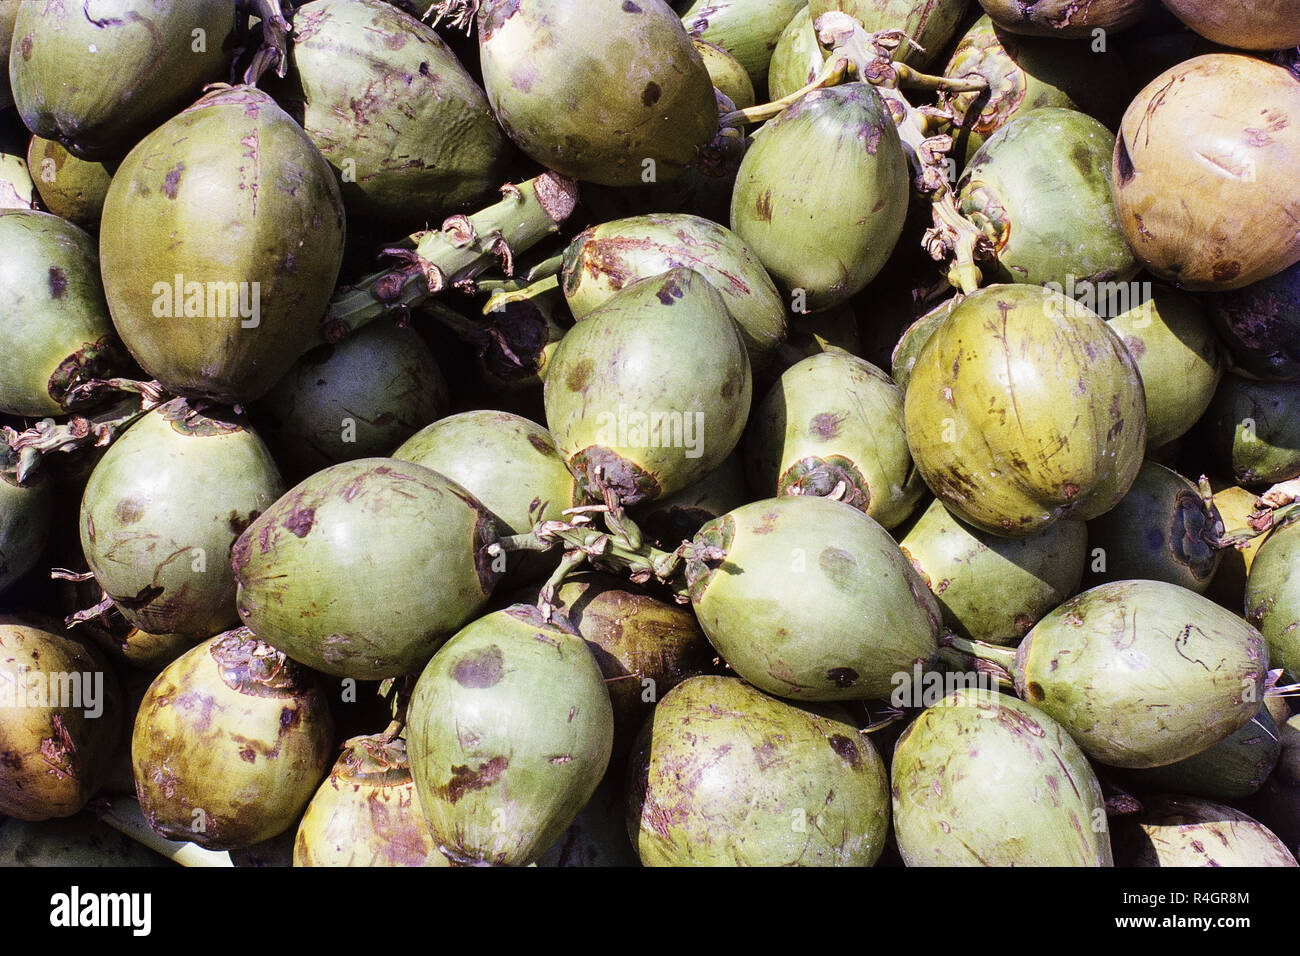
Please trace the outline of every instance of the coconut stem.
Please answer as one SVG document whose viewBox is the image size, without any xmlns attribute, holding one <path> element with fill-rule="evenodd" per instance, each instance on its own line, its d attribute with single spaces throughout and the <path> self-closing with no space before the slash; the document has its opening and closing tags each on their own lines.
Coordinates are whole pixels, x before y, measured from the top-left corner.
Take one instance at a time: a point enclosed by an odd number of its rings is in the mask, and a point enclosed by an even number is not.
<svg viewBox="0 0 1300 956">
<path fill-rule="evenodd" d="M 260 19 L 261 43 L 244 74 L 243 83 L 255 87 L 267 70 L 274 68 L 277 76 L 283 79 L 286 75 L 288 62 L 287 51 L 287 39 L 292 30 L 293 5 L 291 0 L 244 0 L 244 9 L 255 14 Z"/>
<path fill-rule="evenodd" d="M 558 288 L 558 277 L 563 267 L 563 253 L 558 253 L 535 264 L 518 277 L 506 279 L 485 279 L 477 282 L 477 290 L 481 293 L 499 294 L 503 293 L 530 292 L 536 294 L 554 288 Z"/>
<path fill-rule="evenodd" d="M 940 639 L 940 646 L 954 649 L 976 660 L 994 664 L 1011 676 L 1015 673 L 1016 652 L 1012 649 L 982 642 L 969 640 L 950 633 L 945 633 Z"/>
<path fill-rule="evenodd" d="M 439 230 L 413 235 L 414 249 L 393 249 L 387 251 L 402 262 L 401 266 L 368 276 L 354 286 L 339 289 L 328 306 L 319 341 L 311 344 L 336 343 L 384 314 L 421 305 L 450 287 L 471 293 L 476 291 L 476 278 L 498 262 L 508 277 L 514 274 L 514 256 L 557 232 L 575 209 L 578 193 L 575 181 L 549 171 L 522 184 L 503 187 L 504 199 L 470 216 L 451 216 Z"/>
<path fill-rule="evenodd" d="M 1265 533 L 1288 522 L 1300 514 L 1300 479 L 1293 479 L 1273 486 L 1260 497 L 1257 502 L 1258 510 L 1252 513 L 1249 519 L 1250 526 L 1259 534 Z"/>
<path fill-rule="evenodd" d="M 155 396 L 141 391 L 137 396 L 125 398 L 92 417 L 76 416 L 61 424 L 50 417 L 21 432 L 7 427 L 0 427 L 0 435 L 18 459 L 15 471 L 16 478 L 20 484 L 36 472 L 43 455 L 57 452 L 70 453 L 86 447 L 102 447 L 111 444 L 120 433 L 167 398 L 161 391 Z"/>
<path fill-rule="evenodd" d="M 148 848 L 175 862 L 188 867 L 233 867 L 229 853 L 208 850 L 191 843 L 185 843 L 168 840 L 160 836 L 149 827 L 136 800 L 123 797 L 93 802 L 89 807 L 101 821 Z"/>
<path fill-rule="evenodd" d="M 601 513 L 611 525 L 608 505 L 591 505 L 566 510 L 569 521 L 548 520 L 539 522 L 530 533 L 501 538 L 486 548 L 487 556 L 494 557 L 516 551 L 547 551 L 558 546 L 564 547 L 564 559 L 543 588 L 538 605 L 545 608 L 553 602 L 554 592 L 573 569 L 588 562 L 603 570 L 627 574 L 634 583 L 645 583 L 653 579 L 669 587 L 679 599 L 688 594 L 687 588 L 673 580 L 681 568 L 688 542 L 674 552 L 662 551 L 645 542 L 636 528 L 634 535 L 628 535 L 630 521 L 624 517 L 621 532 L 604 531 L 592 526 L 592 515 Z"/>
<path fill-rule="evenodd" d="M 559 290 L 559 276 L 553 274 L 530 283 L 526 282 L 515 284 L 513 288 L 506 287 L 512 280 L 500 281 L 495 279 L 492 284 L 496 286 L 482 310 L 484 315 L 497 311 L 504 311 L 508 304 L 532 300 Z M 479 283 L 478 292 L 484 292 L 488 283 Z"/>
<path fill-rule="evenodd" d="M 841 56 L 833 56 L 825 65 L 817 77 L 804 87 L 774 101 L 729 113 L 721 117 L 720 126 L 724 128 L 736 127 L 763 122 L 776 116 L 807 94 L 823 88 L 838 85 L 850 77 L 853 71 L 853 65 L 848 58 Z"/>
</svg>

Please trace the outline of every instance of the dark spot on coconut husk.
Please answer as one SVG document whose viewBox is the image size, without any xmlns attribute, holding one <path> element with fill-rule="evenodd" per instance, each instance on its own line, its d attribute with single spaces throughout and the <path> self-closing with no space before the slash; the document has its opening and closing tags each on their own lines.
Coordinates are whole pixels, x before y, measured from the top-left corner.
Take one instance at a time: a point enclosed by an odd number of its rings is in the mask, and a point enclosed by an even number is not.
<svg viewBox="0 0 1300 956">
<path fill-rule="evenodd" d="M 663 284 L 657 293 L 657 297 L 662 304 L 669 306 L 673 305 L 675 300 L 683 298 L 684 293 L 674 277 L 670 276 Z"/>
<path fill-rule="evenodd" d="M 1239 262 L 1235 261 L 1227 262 L 1216 262 L 1213 267 L 1213 277 L 1216 282 L 1225 282 L 1233 280 L 1239 276 L 1241 271 L 1241 266 Z"/>
<path fill-rule="evenodd" d="M 644 106 L 650 107 L 657 103 L 663 93 L 660 87 L 656 82 L 650 81 L 643 90 L 642 101 Z"/>
<path fill-rule="evenodd" d="M 621 7 L 624 12 L 631 13 L 641 13 L 643 9 L 632 0 L 624 0 Z"/>
<path fill-rule="evenodd" d="M 1092 157 L 1086 145 L 1082 143 L 1077 143 L 1071 153 L 1072 161 L 1080 173 L 1085 177 L 1089 176 L 1096 171 Z"/>
<path fill-rule="evenodd" d="M 1134 178 L 1135 171 L 1125 138 L 1121 135 L 1118 140 L 1115 157 L 1116 161 L 1116 171 L 1118 175 L 1116 186 L 1121 187 L 1126 185 Z"/>
<path fill-rule="evenodd" d="M 493 686 L 501 680 L 504 672 L 504 662 L 500 648 L 494 645 L 463 658 L 454 665 L 451 674 L 454 680 L 463 687 L 480 689 Z"/>
<path fill-rule="evenodd" d="M 295 509 L 283 523 L 283 527 L 293 533 L 296 537 L 301 538 L 305 537 L 313 527 L 315 515 L 313 507 Z"/>
<path fill-rule="evenodd" d="M 834 586 L 843 591 L 851 591 L 857 580 L 858 563 L 852 554 L 845 550 L 834 546 L 829 546 L 822 550 L 818 558 L 818 566 Z"/>
<path fill-rule="evenodd" d="M 175 199 L 178 185 L 182 174 L 185 169 L 185 163 L 178 163 L 166 175 L 162 189 L 163 194 L 170 199 Z"/>
<path fill-rule="evenodd" d="M 48 269 L 48 285 L 52 299 L 61 299 L 65 294 L 67 287 L 67 276 L 61 268 L 53 266 Z"/>
<path fill-rule="evenodd" d="M 831 413 L 820 413 L 812 418 L 809 428 L 809 435 L 825 441 L 833 439 L 838 435 L 841 427 L 847 419 L 848 415 L 839 415 Z"/>
<path fill-rule="evenodd" d="M 829 669 L 827 673 L 827 678 L 839 688 L 846 688 L 850 687 L 858 680 L 859 676 L 858 672 L 851 668 L 843 667 Z"/>
<path fill-rule="evenodd" d="M 772 216 L 771 191 L 766 189 L 761 197 L 759 197 L 755 205 L 755 210 L 758 218 L 765 222 L 771 222 Z"/>
<path fill-rule="evenodd" d="M 245 518 L 240 516 L 237 511 L 232 510 L 228 519 L 228 526 L 231 532 L 237 536 L 241 536 L 248 526 L 260 516 L 261 512 L 255 509 Z"/>
<path fill-rule="evenodd" d="M 571 369 L 565 379 L 566 386 L 570 391 L 579 392 L 585 390 L 589 382 L 594 369 L 594 364 L 590 358 L 584 358 Z"/>
<path fill-rule="evenodd" d="M 831 748 L 838 755 L 853 766 L 857 766 L 861 760 L 861 754 L 855 742 L 844 735 L 837 734 L 830 737 L 828 741 Z"/>
<path fill-rule="evenodd" d="M 509 766 L 508 758 L 499 755 L 473 769 L 466 765 L 456 765 L 451 768 L 452 775 L 445 788 L 445 792 L 449 802 L 454 804 L 467 793 L 483 789 L 491 785 Z"/>
<path fill-rule="evenodd" d="M 114 514 L 122 524 L 132 524 L 140 520 L 144 511 L 144 502 L 135 497 L 120 499 L 114 510 Z"/>
</svg>

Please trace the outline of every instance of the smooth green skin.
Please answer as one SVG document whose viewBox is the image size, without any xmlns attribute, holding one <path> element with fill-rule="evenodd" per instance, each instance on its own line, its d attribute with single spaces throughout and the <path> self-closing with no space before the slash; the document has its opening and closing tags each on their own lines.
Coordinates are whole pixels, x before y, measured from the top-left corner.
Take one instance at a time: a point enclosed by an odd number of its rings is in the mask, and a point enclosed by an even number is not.
<svg viewBox="0 0 1300 956">
<path fill-rule="evenodd" d="M 0 209 L 32 209 L 35 190 L 26 160 L 20 155 L 13 154 L 0 149 Z"/>
<path fill-rule="evenodd" d="M 177 867 L 180 866 L 96 818 L 93 813 L 87 812 L 63 819 L 32 823 L 12 819 L 0 822 L 0 867 Z M 17 3 L 2 5 L 17 7 Z"/>
<path fill-rule="evenodd" d="M 48 482 L 39 478 L 26 485 L 18 485 L 10 473 L 0 470 L 0 595 L 36 565 L 43 554 L 50 532 L 53 518 L 54 496 Z"/>
<path fill-rule="evenodd" d="M 640 862 L 628 836 L 622 773 L 608 772 L 588 802 L 557 840 L 537 861 L 538 867 L 639 867 Z"/>
<path fill-rule="evenodd" d="M 1217 510 L 1206 507 L 1195 484 L 1176 472 L 1158 463 L 1146 460 L 1125 497 L 1106 514 L 1087 522 L 1088 544 L 1092 557 L 1089 583 L 1141 579 L 1164 581 L 1205 595 L 1221 563 L 1222 552 L 1218 545 L 1223 528 Z M 1104 556 L 1104 568 L 1096 558 Z"/>
<path fill-rule="evenodd" d="M 730 52 L 703 39 L 693 37 L 694 46 L 701 56 L 715 89 L 727 97 L 737 109 L 745 109 L 755 105 L 756 100 L 753 82 L 743 66 Z"/>
<path fill-rule="evenodd" d="M 1048 36 L 1059 39 L 1091 37 L 1093 30 L 1099 29 L 1109 32 L 1122 30 L 1138 22 L 1150 5 L 1150 0 L 1090 0 L 1081 11 L 1077 0 L 1037 0 L 1029 5 L 1015 0 L 978 0 L 986 12 L 999 26 L 1014 33 L 1032 36 Z"/>
<path fill-rule="evenodd" d="M 948 47 L 967 12 L 968 0 L 811 0 L 809 7 L 813 22 L 824 13 L 839 10 L 856 18 L 869 32 L 901 30 L 916 41 L 925 53 L 906 43 L 900 49 L 899 60 L 914 67 L 924 68 Z"/>
<path fill-rule="evenodd" d="M 544 428 L 529 420 L 506 412 L 475 410 L 445 417 L 422 429 L 391 454 L 393 458 L 425 466 L 457 482 L 481 501 L 497 521 L 502 534 L 527 534 L 541 520 L 565 520 L 561 512 L 584 501 L 552 437 Z M 520 551 L 506 554 L 501 559 L 508 574 L 507 583 L 516 583 L 538 576 L 544 577 L 555 569 L 557 553 Z"/>
<path fill-rule="evenodd" d="M 373 681 L 409 673 L 423 666 L 443 642 L 483 607 L 499 575 L 481 557 L 480 551 L 496 537 L 495 522 L 482 504 L 457 483 L 420 465 L 373 457 L 332 466 L 299 483 L 249 526 L 232 550 L 239 616 L 259 637 L 300 662 L 329 675 Z"/>
<path fill-rule="evenodd" d="M 609 186 L 629 186 L 679 177 L 718 130 L 713 84 L 680 19 L 663 0 L 638 0 L 634 8 L 612 5 L 606 0 L 539 0 L 525 5 L 513 0 L 487 0 L 479 8 L 478 31 L 484 87 L 493 110 L 505 131 L 526 154 L 546 167 L 575 178 Z M 653 159 L 653 179 L 642 178 L 650 172 L 644 161 Z"/>
<path fill-rule="evenodd" d="M 705 635 L 737 674 L 764 691 L 789 699 L 818 701 L 888 697 L 894 686 L 893 675 L 929 664 L 936 651 L 940 614 L 939 604 L 886 531 L 878 523 L 851 505 L 818 497 L 796 496 L 753 502 L 705 525 L 694 541 L 722 547 L 727 555 L 718 568 L 693 561 L 688 567 L 692 604 Z"/>
<path fill-rule="evenodd" d="M 121 339 L 144 369 L 173 393 L 229 404 L 247 403 L 265 395 L 315 340 L 341 263 L 345 216 L 334 172 L 299 126 L 265 94 L 248 86 L 214 91 L 145 137 L 125 158 L 113 178 L 105 199 L 100 235 L 100 258 L 108 304 Z M 203 315 L 174 315 L 173 287 L 178 274 L 183 284 L 237 283 L 249 299 L 256 281 L 260 311 L 256 327 L 245 327 L 237 306 L 202 303 Z"/>
<path fill-rule="evenodd" d="M 990 281 L 1065 286 L 1072 280 L 1076 285 L 1129 281 L 1140 268 L 1123 235 L 1111 195 L 1111 161 L 1116 138 L 1102 123 L 1083 113 L 1065 109 L 1044 108 L 1017 115 L 990 136 L 969 162 L 958 184 L 958 209 L 995 241 L 998 262 L 989 275 Z"/>
<path fill-rule="evenodd" d="M 780 99 L 801 89 L 813 80 L 822 67 L 826 57 L 817 40 L 809 7 L 805 4 L 788 22 L 782 31 L 772 52 L 767 79 L 769 95 L 772 100 Z"/>
<path fill-rule="evenodd" d="M 734 451 L 719 467 L 688 487 L 634 509 L 631 513 L 638 526 L 663 550 L 673 550 L 683 542 L 691 539 L 705 523 L 745 504 L 750 498 L 742 456 Z"/>
<path fill-rule="evenodd" d="M 1018 694 L 1063 724 L 1090 758 L 1111 766 L 1136 769 L 1169 765 L 1208 749 L 1256 717 L 1263 697 L 1270 653 L 1258 631 L 1239 617 L 1187 589 L 1163 582 L 1137 580 L 1102 584 L 1061 605 L 1036 625 L 1020 645 L 1013 670 Z"/>
<path fill-rule="evenodd" d="M 328 699 L 316 675 L 288 660 L 241 628 L 204 641 L 166 667 L 148 687 L 135 718 L 130 751 L 139 806 L 151 828 L 166 839 L 192 842 L 210 850 L 240 849 L 276 836 L 296 824 L 328 770 L 334 755 L 334 723 Z"/>
<path fill-rule="evenodd" d="M 959 302 L 954 298 L 945 301 L 915 321 L 904 331 L 891 355 L 891 370 L 893 381 L 906 392 L 912 371 L 923 348 L 935 331 L 945 323 L 952 310 Z"/>
<path fill-rule="evenodd" d="M 1290 850 L 1278 837 L 1255 819 L 1231 807 L 1194 797 L 1180 795 L 1143 799 L 1143 811 L 1132 821 L 1122 817 L 1116 833 L 1116 846 L 1121 865 L 1132 867 L 1295 867 L 1299 865 Z"/>
<path fill-rule="evenodd" d="M 1025 284 L 984 287 L 963 300 L 923 347 L 909 379 L 905 399 L 905 425 L 914 460 L 929 488 L 959 517 L 985 531 L 1009 537 L 1031 536 L 1064 518 L 1087 520 L 1106 512 L 1124 496 L 1138 472 L 1146 445 L 1145 400 L 1137 367 L 1120 339 L 1099 317 L 1057 293 Z"/>
<path fill-rule="evenodd" d="M 1258 714 L 1234 733 L 1205 751 L 1171 765 L 1132 772 L 1129 779 L 1143 790 L 1185 794 L 1217 800 L 1239 800 L 1250 796 L 1259 790 L 1276 766 L 1282 750 L 1278 727 L 1266 707 L 1261 706 Z"/>
<path fill-rule="evenodd" d="M 471 492 L 501 523 L 503 535 L 528 533 L 539 519 L 560 519 L 562 511 L 582 501 L 553 437 L 544 428 L 529 420 L 510 413 L 476 409 L 444 418 L 420 430 L 393 453 L 393 458 L 418 464 L 443 474 Z"/>
<path fill-rule="evenodd" d="M 1252 55 L 1227 52 L 1196 56 L 1173 65 L 1136 95 L 1122 119 L 1113 162 L 1114 201 L 1125 236 L 1147 271 L 1188 291 L 1230 291 L 1263 280 L 1300 261 L 1300 234 L 1294 224 L 1300 213 L 1300 185 L 1290 171 L 1300 147 L 1300 87 L 1291 71 Z M 1261 137 L 1259 123 L 1265 114 L 1280 118 Z"/>
<path fill-rule="evenodd" d="M 305 475 L 343 461 L 384 455 L 444 413 L 448 403 L 448 386 L 428 346 L 414 328 L 401 328 L 387 320 L 371 323 L 334 346 L 322 345 L 302 356 L 266 397 L 253 408 L 253 416 L 282 461 L 291 463 L 295 472 Z"/>
<path fill-rule="evenodd" d="M 27 163 L 42 204 L 52 213 L 82 228 L 95 228 L 100 221 L 103 205 L 112 176 L 108 167 L 99 162 L 82 160 L 72 155 L 59 143 L 33 136 L 27 152 Z"/>
<path fill-rule="evenodd" d="M 666 603 L 617 578 L 596 572 L 568 578 L 557 590 L 553 604 L 565 615 L 588 643 L 600 667 L 610 695 L 614 717 L 614 754 L 625 755 L 657 700 L 685 679 L 708 670 L 715 655 L 689 608 Z"/>
<path fill-rule="evenodd" d="M 221 47 L 236 25 L 233 5 L 209 0 L 174 0 L 163 5 L 152 0 L 114 0 L 92 18 L 79 4 L 24 2 L 17 15 L 8 67 L 15 105 L 25 124 L 36 135 L 57 141 L 82 158 L 122 156 L 141 137 L 196 97 L 205 83 L 225 79 L 226 57 Z M 202 52 L 195 50 L 194 30 L 202 30 Z"/>
<path fill-rule="evenodd" d="M 1247 620 L 1261 632 L 1268 644 L 1270 659 L 1293 675 L 1300 674 L 1300 523 L 1292 523 L 1273 530 L 1250 563 L 1245 592 L 1245 611 Z"/>
<path fill-rule="evenodd" d="M 1300 261 L 1274 276 L 1232 292 L 1212 294 L 1203 298 L 1217 331 L 1222 335 L 1234 360 L 1233 365 L 1245 374 L 1265 380 L 1300 381 Z"/>
<path fill-rule="evenodd" d="M 1082 521 L 1060 521 L 1035 536 L 1017 539 L 1002 538 L 976 529 L 956 518 L 936 499 L 898 542 L 901 549 L 938 599 L 946 625 L 965 637 L 994 644 L 1013 645 L 1045 614 L 1078 592 L 1088 554 L 1087 528 Z"/>
<path fill-rule="evenodd" d="M 103 710 L 96 718 L 87 716 L 87 706 L 73 707 L 74 700 L 51 702 L 68 706 L 43 706 L 28 697 L 19 697 L 23 706 L 0 707 L 0 753 L 7 755 L 0 769 L 0 814 L 31 822 L 71 816 L 79 811 L 110 777 L 123 728 L 124 712 L 123 698 L 115 674 L 101 656 L 74 638 L 52 632 L 23 618 L 0 615 L 0 676 L 16 697 L 29 688 L 31 682 L 42 680 L 47 690 L 60 675 L 83 674 L 102 675 L 102 697 L 96 702 Z"/>
<path fill-rule="evenodd" d="M 644 866 L 872 866 L 879 859 L 889 832 L 889 787 L 886 767 L 869 739 L 847 723 L 821 716 L 767 696 L 735 677 L 700 676 L 683 682 L 662 698 L 638 738 L 628 771 L 628 830 Z"/>
<path fill-rule="evenodd" d="M 1229 372 L 1223 378 L 1202 420 L 1202 432 L 1219 471 L 1233 475 L 1242 484 L 1251 487 L 1264 487 L 1300 476 L 1300 415 L 1295 414 L 1300 405 L 1300 383 L 1274 383 L 1251 381 Z"/>
<path fill-rule="evenodd" d="M 20 5 L 19 3 L 0 3 L 0 110 L 12 105 L 13 100 L 9 82 L 9 73 L 8 62 L 14 25 Z"/>
<path fill-rule="evenodd" d="M 1229 7 L 1211 0 L 1165 0 L 1165 6 L 1194 31 L 1217 43 L 1237 49 L 1268 51 L 1281 50 L 1300 45 L 1300 3 L 1295 0 L 1239 0 Z"/>
<path fill-rule="evenodd" d="M 706 219 L 687 214 L 656 214 L 626 218 L 591 227 L 578 235 L 565 250 L 562 283 L 565 298 L 575 318 L 580 320 L 605 304 L 620 290 L 642 279 L 661 275 L 675 268 L 691 269 L 706 278 L 720 295 L 741 330 L 753 369 L 762 369 L 771 363 L 774 350 L 788 337 L 786 306 L 774 283 L 752 250 L 730 229 Z"/>
<path fill-rule="evenodd" d="M 1085 756 L 1063 727 L 1041 710 L 987 689 L 956 690 L 919 715 L 896 743 L 890 770 L 893 792 L 894 832 L 906 866 L 1040 866 L 1111 867 L 1113 862 L 1101 787 Z"/>
<path fill-rule="evenodd" d="M 1136 363 L 1142 379 L 1147 403 L 1147 443 L 1149 449 L 1155 450 L 1184 435 L 1198 422 L 1208 407 L 1223 376 L 1225 365 L 1223 349 L 1198 299 L 1160 286 L 1128 310 L 1107 320 L 1112 329 L 1120 336 Z"/>
<path fill-rule="evenodd" d="M 387 226 L 435 217 L 482 200 L 502 182 L 510 149 L 484 94 L 439 36 L 429 26 L 382 0 L 315 0 L 294 12 L 293 69 L 281 102 L 294 114 L 341 180 L 343 200 L 349 215 L 378 220 Z"/>
<path fill-rule="evenodd" d="M 746 71 L 756 87 L 761 87 L 766 80 L 774 48 L 783 29 L 805 4 L 807 0 L 696 0 L 681 17 L 689 34 L 721 47 L 735 57 Z"/>
<path fill-rule="evenodd" d="M 846 499 L 889 530 L 897 526 L 913 511 L 926 489 L 913 464 L 903 429 L 903 393 L 886 374 L 867 361 L 839 350 L 808 357 L 787 370 L 752 414 L 746 441 L 746 465 L 752 488 L 760 495 L 831 494 L 840 481 L 846 483 Z"/>
<path fill-rule="evenodd" d="M 536 610 L 517 605 L 482 617 L 456 634 L 430 662 L 418 678 L 407 713 L 408 752 L 420 802 L 439 848 L 453 862 L 483 865 L 526 866 L 544 854 L 590 800 L 607 769 L 612 747 L 613 713 L 601 672 L 585 640 L 535 619 Z"/>
<path fill-rule="evenodd" d="M 942 75 L 958 79 L 978 74 L 989 81 L 991 93 L 987 96 L 969 93 L 954 95 L 952 102 L 960 129 L 954 154 L 969 160 L 988 137 L 1016 115 L 1047 107 L 1076 110 L 1093 116 L 1112 129 L 1116 127 L 1130 94 L 1125 68 L 1118 53 L 1098 53 L 1090 41 L 1076 43 L 1016 36 L 996 27 L 987 15 L 980 18 L 961 38 Z"/>
<path fill-rule="evenodd" d="M 0 247 L 6 251 L 0 262 L 0 320 L 5 346 L 0 352 L 0 413 L 36 417 L 67 414 L 62 402 L 69 377 L 58 370 L 67 362 L 70 370 L 80 364 L 86 378 L 121 371 L 113 352 L 119 349 L 100 281 L 100 266 L 94 239 L 77 227 L 53 215 L 36 211 L 0 210 Z"/>
<path fill-rule="evenodd" d="M 268 447 L 246 424 L 216 424 L 179 399 L 158 408 L 129 427 L 96 464 L 82 496 L 79 526 L 83 553 L 97 581 L 131 625 L 156 634 L 181 634 L 201 640 L 239 623 L 234 604 L 235 583 L 228 564 L 232 546 L 249 522 L 272 505 L 285 489 Z"/>
<path fill-rule="evenodd" d="M 733 194 L 730 217 L 731 226 L 785 291 L 804 290 L 808 310 L 817 310 L 843 302 L 865 287 L 882 269 L 902 234 L 909 197 L 909 174 L 897 130 L 881 98 L 869 84 L 853 83 L 807 94 L 769 123 L 742 159 Z"/>
<path fill-rule="evenodd" d="M 598 483 L 590 468 L 606 460 L 605 482 L 627 505 L 652 500 L 688 487 L 719 466 L 739 443 L 751 403 L 752 377 L 743 337 L 713 285 L 703 276 L 688 269 L 676 269 L 630 286 L 574 326 L 556 348 L 546 377 L 544 396 L 547 424 L 584 494 L 597 494 Z M 649 416 L 649 427 L 635 427 L 640 420 L 630 416 Z M 676 435 L 673 422 L 682 428 Z"/>
</svg>

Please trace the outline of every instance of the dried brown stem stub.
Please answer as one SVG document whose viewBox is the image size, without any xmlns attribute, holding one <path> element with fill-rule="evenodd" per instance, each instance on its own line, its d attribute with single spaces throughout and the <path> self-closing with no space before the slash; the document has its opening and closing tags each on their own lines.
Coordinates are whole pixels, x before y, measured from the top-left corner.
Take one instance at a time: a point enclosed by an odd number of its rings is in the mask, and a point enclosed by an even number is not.
<svg viewBox="0 0 1300 956">
<path fill-rule="evenodd" d="M 438 230 L 412 235 L 413 249 L 398 248 L 384 251 L 399 260 L 398 266 L 366 277 L 355 285 L 338 291 L 328 306 L 321 334 L 324 342 L 334 344 L 384 314 L 421 305 L 450 287 L 470 293 L 477 292 L 476 278 L 499 263 L 510 275 L 516 256 L 557 232 L 573 211 L 578 199 L 577 183 L 552 171 L 502 190 L 502 200 L 471 216 L 453 216 Z"/>
<path fill-rule="evenodd" d="M 1248 523 L 1258 534 L 1263 534 L 1293 519 L 1300 514 L 1300 479 L 1293 479 L 1275 485 L 1263 494 L 1257 501 L 1258 509 L 1249 516 Z"/>
<path fill-rule="evenodd" d="M 480 0 L 439 0 L 430 5 L 421 18 L 427 20 L 431 14 L 436 13 L 431 25 L 436 27 L 445 19 L 450 27 L 454 29 L 464 29 L 467 34 L 471 33 L 477 16 Z"/>
<path fill-rule="evenodd" d="M 0 437 L 18 457 L 17 480 L 21 483 L 39 467 L 41 456 L 55 452 L 72 453 L 84 448 L 108 446 L 128 427 L 151 410 L 171 398 L 156 382 L 134 382 L 139 388 L 129 390 L 135 393 L 90 416 L 73 416 L 61 424 L 50 417 L 21 432 L 8 427 L 0 427 Z"/>
</svg>

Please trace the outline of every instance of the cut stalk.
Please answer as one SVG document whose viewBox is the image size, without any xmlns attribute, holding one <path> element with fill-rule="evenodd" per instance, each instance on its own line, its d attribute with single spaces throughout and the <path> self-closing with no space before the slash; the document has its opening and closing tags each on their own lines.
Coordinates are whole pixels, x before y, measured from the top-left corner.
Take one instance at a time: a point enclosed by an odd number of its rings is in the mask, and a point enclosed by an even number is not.
<svg viewBox="0 0 1300 956">
<path fill-rule="evenodd" d="M 551 171 L 520 184 L 505 187 L 503 200 L 471 216 L 454 216 L 445 221 L 441 230 L 416 235 L 414 250 L 392 250 L 404 264 L 398 268 L 372 274 L 354 286 L 340 290 L 330 302 L 321 332 L 323 342 L 335 343 L 383 315 L 421 305 L 451 287 L 476 292 L 476 278 L 498 262 L 508 277 L 513 275 L 515 256 L 557 232 L 574 210 L 578 196 L 576 182 Z"/>
</svg>

